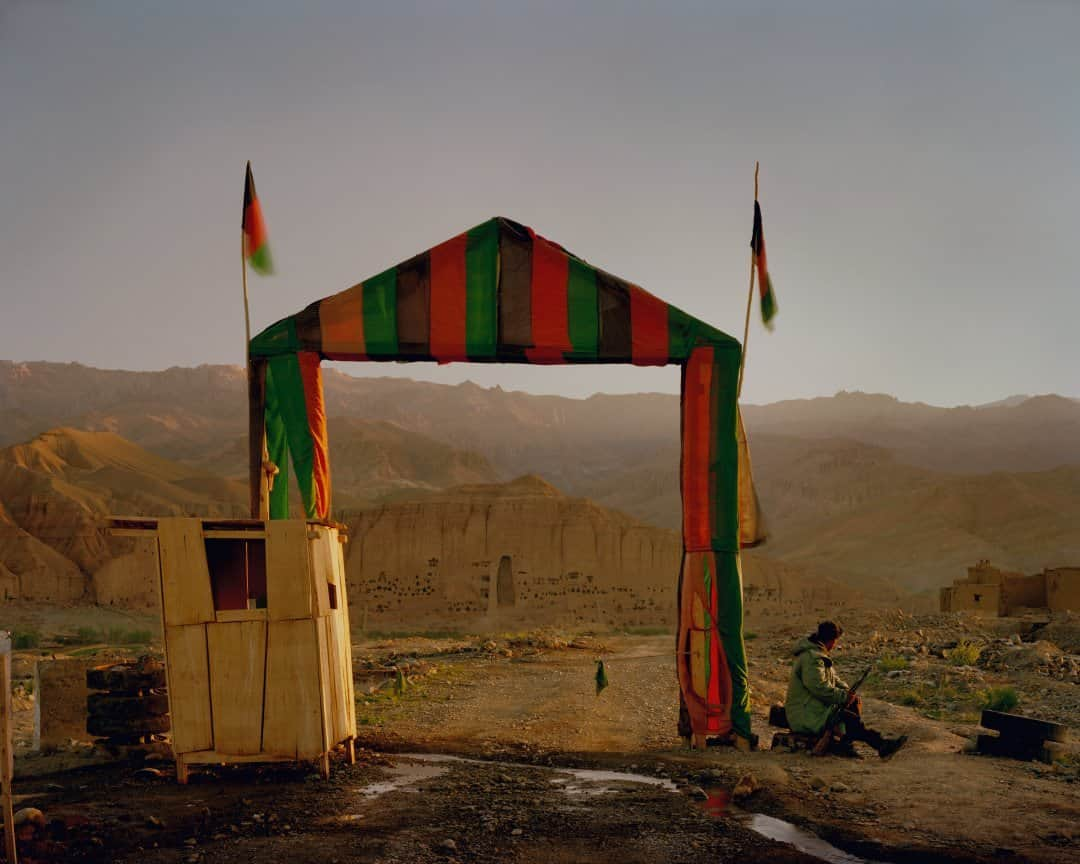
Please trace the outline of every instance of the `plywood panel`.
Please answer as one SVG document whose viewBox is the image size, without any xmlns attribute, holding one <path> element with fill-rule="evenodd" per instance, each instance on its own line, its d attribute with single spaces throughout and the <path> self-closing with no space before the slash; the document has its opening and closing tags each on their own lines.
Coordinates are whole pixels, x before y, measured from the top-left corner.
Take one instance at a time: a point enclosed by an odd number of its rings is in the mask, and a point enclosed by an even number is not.
<svg viewBox="0 0 1080 864">
<path fill-rule="evenodd" d="M 270 621 L 268 636 L 263 738 L 263 750 L 271 755 L 295 758 L 314 758 L 322 752 L 323 735 L 319 672 L 318 645 L 315 620 Z"/>
<path fill-rule="evenodd" d="M 330 645 L 328 627 L 328 617 L 315 620 L 318 646 L 319 668 L 320 703 L 322 710 L 322 730 L 324 751 L 329 749 L 333 742 L 333 721 L 332 692 L 329 657 L 330 651 Z"/>
<path fill-rule="evenodd" d="M 339 656 L 345 684 L 344 695 L 346 724 L 345 731 L 347 736 L 356 736 L 355 701 L 352 656 L 350 620 L 347 591 L 344 552 L 344 544 L 339 541 L 336 545 L 335 562 L 336 566 L 338 599 L 339 605 L 334 614 L 337 621 L 336 630 L 340 630 L 340 636 L 336 637 Z"/>
<path fill-rule="evenodd" d="M 248 755 L 258 753 L 261 747 L 263 696 L 266 649 L 266 623 L 259 621 L 207 624 L 207 631 L 215 750 L 221 753 Z"/>
<path fill-rule="evenodd" d="M 323 526 L 309 526 L 309 540 L 310 560 L 313 588 L 313 602 L 316 616 L 322 617 L 330 613 L 328 585 L 335 577 L 335 551 L 331 544 L 337 545 L 330 534 L 330 529 Z"/>
<path fill-rule="evenodd" d="M 214 745 L 211 718 L 211 706 L 206 634 L 205 625 L 166 626 L 165 641 L 170 710 L 174 751 L 180 753 L 211 749 Z"/>
<path fill-rule="evenodd" d="M 199 624 L 214 621 L 214 607 L 200 520 L 192 518 L 171 517 L 158 520 L 158 539 L 160 558 L 164 622 L 168 626 Z"/>
<path fill-rule="evenodd" d="M 267 607 L 271 621 L 311 618 L 312 613 L 312 592 L 309 571 L 309 555 L 306 522 L 299 520 L 276 520 L 267 522 L 266 544 Z"/>
</svg>

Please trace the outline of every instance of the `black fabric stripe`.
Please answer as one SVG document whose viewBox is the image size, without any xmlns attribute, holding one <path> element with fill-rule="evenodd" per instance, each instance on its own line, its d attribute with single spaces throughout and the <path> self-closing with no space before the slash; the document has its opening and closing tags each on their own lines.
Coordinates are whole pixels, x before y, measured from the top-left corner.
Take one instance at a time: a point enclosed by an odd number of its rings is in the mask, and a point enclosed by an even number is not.
<svg viewBox="0 0 1080 864">
<path fill-rule="evenodd" d="M 425 252 L 397 266 L 396 303 L 396 321 L 399 353 L 402 359 L 426 359 L 430 357 L 430 255 Z"/>
<path fill-rule="evenodd" d="M 247 209 L 256 197 L 256 193 L 254 180 L 250 162 L 248 161 L 246 171 L 244 195 L 244 203 L 245 219 Z"/>
<path fill-rule="evenodd" d="M 319 300 L 305 308 L 295 316 L 295 324 L 299 349 L 303 351 L 313 351 L 321 353 L 322 349 L 321 328 L 319 314 Z"/>
<path fill-rule="evenodd" d="M 532 346 L 531 280 L 532 276 L 532 239 L 526 228 L 508 220 L 500 220 L 499 252 L 500 256 L 498 297 L 499 330 L 498 345 L 500 356 L 521 354 L 524 349 Z"/>
<path fill-rule="evenodd" d="M 632 354 L 632 334 L 629 284 L 609 274 L 597 270 L 597 294 L 599 313 L 599 330 L 598 359 L 605 361 L 630 361 Z"/>
</svg>

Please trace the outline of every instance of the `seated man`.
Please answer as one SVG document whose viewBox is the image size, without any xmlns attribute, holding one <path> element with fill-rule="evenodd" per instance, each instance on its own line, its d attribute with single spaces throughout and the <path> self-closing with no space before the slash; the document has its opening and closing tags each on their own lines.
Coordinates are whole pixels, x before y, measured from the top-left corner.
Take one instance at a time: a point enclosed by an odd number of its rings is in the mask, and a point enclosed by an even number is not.
<svg viewBox="0 0 1080 864">
<path fill-rule="evenodd" d="M 887 740 L 879 733 L 864 726 L 861 720 L 861 701 L 857 694 L 849 693 L 849 686 L 839 679 L 830 655 L 843 630 L 831 620 L 820 623 L 815 633 L 799 640 L 794 649 L 794 660 L 785 703 L 785 710 L 789 727 L 795 732 L 820 736 L 824 731 L 834 708 L 841 713 L 834 728 L 841 733 L 840 752 L 845 755 L 857 755 L 852 745 L 856 741 L 863 741 L 875 749 L 882 758 L 888 758 L 904 745 L 907 736 Z"/>
</svg>

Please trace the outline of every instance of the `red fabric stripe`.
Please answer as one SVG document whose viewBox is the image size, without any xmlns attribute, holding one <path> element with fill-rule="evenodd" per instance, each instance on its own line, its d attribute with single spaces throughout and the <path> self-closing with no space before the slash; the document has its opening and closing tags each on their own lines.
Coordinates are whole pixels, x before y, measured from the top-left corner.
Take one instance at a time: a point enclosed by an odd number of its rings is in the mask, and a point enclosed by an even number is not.
<svg viewBox="0 0 1080 864">
<path fill-rule="evenodd" d="M 261 205 L 258 198 L 254 198 L 245 210 L 243 221 L 246 258 L 252 255 L 266 243 L 266 230 L 261 209 Z"/>
<path fill-rule="evenodd" d="M 563 352 L 570 350 L 567 292 L 568 278 L 568 259 L 566 253 L 542 237 L 533 235 L 531 289 L 532 331 L 533 347 L 526 352 L 528 359 L 535 363 L 565 363 Z"/>
<path fill-rule="evenodd" d="M 763 230 L 761 230 L 758 240 L 759 248 L 755 258 L 759 288 L 759 292 L 762 298 L 766 296 L 767 292 L 767 260 L 766 249 Z"/>
<path fill-rule="evenodd" d="M 329 518 L 330 499 L 329 448 L 319 353 L 313 352 L 301 352 L 297 354 L 304 393 L 309 429 L 313 444 L 313 482 L 317 516 L 322 519 Z"/>
<path fill-rule="evenodd" d="M 630 290 L 632 337 L 632 364 L 637 365 L 666 365 L 668 358 L 669 341 L 668 332 L 668 308 L 666 303 L 638 287 L 631 285 Z"/>
<path fill-rule="evenodd" d="M 462 234 L 431 249 L 430 254 L 430 351 L 432 356 L 441 363 L 466 359 L 466 260 L 467 234 Z"/>
<path fill-rule="evenodd" d="M 685 370 L 684 391 L 682 395 L 682 476 L 684 545 L 687 551 L 708 551 L 711 545 L 709 487 L 710 419 L 710 392 L 713 367 L 713 348 L 696 348 L 691 354 Z"/>
</svg>

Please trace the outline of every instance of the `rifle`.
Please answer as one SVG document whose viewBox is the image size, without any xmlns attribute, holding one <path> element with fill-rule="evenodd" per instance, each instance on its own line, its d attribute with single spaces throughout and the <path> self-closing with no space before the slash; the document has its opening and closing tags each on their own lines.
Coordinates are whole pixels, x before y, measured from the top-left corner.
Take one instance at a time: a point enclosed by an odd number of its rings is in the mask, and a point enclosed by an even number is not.
<svg viewBox="0 0 1080 864">
<path fill-rule="evenodd" d="M 848 690 L 847 698 L 842 706 L 838 705 L 832 706 L 826 720 L 825 726 L 819 738 L 815 743 L 812 749 L 812 754 L 816 756 L 824 755 L 833 739 L 833 733 L 841 712 L 851 704 L 852 698 L 871 672 L 873 665 L 866 669 Z"/>
</svg>

